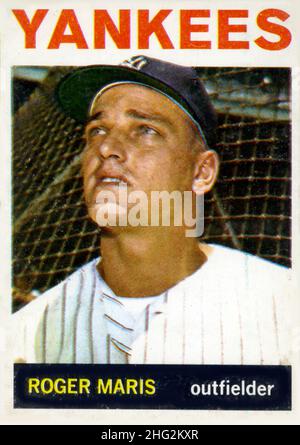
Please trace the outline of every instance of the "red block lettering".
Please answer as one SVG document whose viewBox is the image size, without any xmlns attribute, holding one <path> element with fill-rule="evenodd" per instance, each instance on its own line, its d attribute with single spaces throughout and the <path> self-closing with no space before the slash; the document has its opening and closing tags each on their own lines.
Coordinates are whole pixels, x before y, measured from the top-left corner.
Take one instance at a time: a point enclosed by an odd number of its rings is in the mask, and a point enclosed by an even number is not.
<svg viewBox="0 0 300 445">
<path fill-rule="evenodd" d="M 248 10 L 218 10 L 219 25 L 218 26 L 219 30 L 218 49 L 249 49 L 249 41 L 233 41 L 229 40 L 229 34 L 235 32 L 247 32 L 247 25 L 243 24 L 234 25 L 229 23 L 229 18 L 241 18 L 248 17 Z"/>
<path fill-rule="evenodd" d="M 105 49 L 105 35 L 106 29 L 110 35 L 119 49 L 130 49 L 130 10 L 119 10 L 119 30 L 116 26 L 110 16 L 106 10 L 95 10 L 94 19 L 95 19 L 94 30 L 94 47 L 97 49 Z"/>
<path fill-rule="evenodd" d="M 149 22 L 149 10 L 138 10 L 138 49 L 149 49 L 149 39 L 152 34 L 155 34 L 160 44 L 163 49 L 175 49 L 162 23 L 166 18 L 173 10 L 160 10 L 158 14 Z"/>
<path fill-rule="evenodd" d="M 58 49 L 62 43 L 71 43 L 76 45 L 78 49 L 88 49 L 88 46 L 84 37 L 83 33 L 79 24 L 76 16 L 74 10 L 64 9 L 61 13 L 53 33 L 49 44 L 47 49 Z M 72 34 L 64 34 L 68 25 Z"/>
<path fill-rule="evenodd" d="M 45 17 L 48 12 L 48 9 L 37 9 L 31 21 L 28 18 L 24 10 L 20 9 L 13 9 L 12 11 L 22 28 L 25 34 L 25 48 L 28 49 L 32 48 L 36 48 L 36 33 L 41 24 Z"/>
<path fill-rule="evenodd" d="M 191 32 L 208 32 L 210 27 L 206 24 L 191 24 L 191 18 L 197 17 L 204 18 L 210 17 L 210 10 L 180 10 L 180 23 L 181 27 L 180 44 L 181 49 L 211 49 L 211 41 L 195 41 L 191 40 Z"/>
<path fill-rule="evenodd" d="M 260 37 L 254 41 L 258 46 L 264 49 L 272 51 L 277 50 L 282 50 L 286 48 L 290 45 L 292 38 L 291 32 L 285 27 L 281 25 L 271 22 L 268 20 L 271 16 L 279 19 L 284 22 L 289 18 L 289 14 L 283 10 L 275 9 L 266 9 L 259 14 L 257 18 L 257 23 L 259 27 L 263 30 L 276 35 L 279 37 L 279 41 L 275 42 L 271 42 L 263 37 Z"/>
</svg>

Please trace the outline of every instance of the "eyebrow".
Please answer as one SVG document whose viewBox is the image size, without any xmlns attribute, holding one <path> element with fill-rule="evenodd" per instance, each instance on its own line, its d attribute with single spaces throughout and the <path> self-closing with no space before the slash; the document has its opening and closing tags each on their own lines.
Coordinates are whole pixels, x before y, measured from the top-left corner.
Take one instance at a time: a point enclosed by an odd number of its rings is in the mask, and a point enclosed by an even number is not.
<svg viewBox="0 0 300 445">
<path fill-rule="evenodd" d="M 131 109 L 133 110 L 128 110 L 125 114 L 129 117 L 140 120 L 145 121 L 153 121 L 162 123 L 166 125 L 171 128 L 173 128 L 173 125 L 171 121 L 163 116 L 158 114 L 147 113 L 139 110 Z M 101 118 L 105 113 L 102 111 L 100 111 L 88 117 L 86 121 L 86 125 L 95 120 L 97 120 Z"/>
<path fill-rule="evenodd" d="M 169 126 L 169 127 L 173 127 L 172 123 L 169 119 L 164 117 L 164 116 L 157 114 L 147 113 L 142 111 L 136 110 L 132 109 L 134 110 L 129 110 L 125 113 L 130 117 L 132 117 L 139 120 L 150 121 L 154 121 L 163 123 Z"/>
<path fill-rule="evenodd" d="M 89 124 L 91 121 L 99 119 L 103 113 L 104 112 L 100 111 L 90 116 L 86 119 L 85 125 Z"/>
</svg>

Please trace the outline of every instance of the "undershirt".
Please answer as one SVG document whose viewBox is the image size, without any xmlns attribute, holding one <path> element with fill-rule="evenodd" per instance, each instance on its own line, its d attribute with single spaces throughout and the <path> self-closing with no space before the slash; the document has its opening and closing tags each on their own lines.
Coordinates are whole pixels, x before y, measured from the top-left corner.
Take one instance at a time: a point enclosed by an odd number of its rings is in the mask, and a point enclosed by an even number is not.
<svg viewBox="0 0 300 445">
<path fill-rule="evenodd" d="M 124 306 L 124 310 L 129 314 L 136 320 L 139 316 L 145 309 L 146 307 L 155 301 L 159 298 L 159 296 L 143 297 L 119 297 L 119 296 L 115 298 L 120 301 L 123 305 Z"/>
</svg>

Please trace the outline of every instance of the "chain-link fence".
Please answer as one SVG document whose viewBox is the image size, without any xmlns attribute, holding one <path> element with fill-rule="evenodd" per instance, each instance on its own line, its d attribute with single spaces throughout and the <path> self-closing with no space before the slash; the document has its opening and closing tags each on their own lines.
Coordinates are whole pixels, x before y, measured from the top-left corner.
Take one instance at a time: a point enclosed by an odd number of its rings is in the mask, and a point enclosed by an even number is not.
<svg viewBox="0 0 300 445">
<path fill-rule="evenodd" d="M 206 197 L 204 241 L 225 245 L 246 251 L 283 265 L 290 266 L 290 122 L 289 117 L 290 71 L 286 69 L 224 68 L 196 68 L 207 88 L 220 117 L 216 148 L 221 158 L 220 176 L 215 189 Z M 15 113 L 13 131 L 13 177 L 14 257 L 13 263 L 15 308 L 27 302 L 35 291 L 43 292 L 63 279 L 77 268 L 99 254 L 99 229 L 89 219 L 83 202 L 80 159 L 83 146 L 82 137 L 82 127 L 61 112 L 54 98 L 55 87 L 60 79 L 73 68 L 50 68 L 47 78 L 34 91 L 29 98 Z"/>
</svg>

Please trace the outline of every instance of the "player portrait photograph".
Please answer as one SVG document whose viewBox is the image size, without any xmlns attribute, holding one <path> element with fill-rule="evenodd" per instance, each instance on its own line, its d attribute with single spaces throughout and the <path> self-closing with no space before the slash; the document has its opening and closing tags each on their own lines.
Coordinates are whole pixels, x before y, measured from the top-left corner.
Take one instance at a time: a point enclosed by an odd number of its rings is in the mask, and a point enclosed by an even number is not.
<svg viewBox="0 0 300 445">
<path fill-rule="evenodd" d="M 289 237 L 289 152 L 288 87 L 275 79 L 278 72 L 289 82 L 289 70 L 249 70 L 246 77 L 257 89 L 245 112 L 245 103 L 235 96 L 245 81 L 245 70 L 234 68 L 230 71 L 215 70 L 206 76 L 208 88 L 218 74 L 223 77 L 218 87 L 222 96 L 234 78 L 238 83 L 231 94 L 241 115 L 231 117 L 229 104 L 226 118 L 237 123 L 218 123 L 218 114 L 196 69 L 145 56 L 137 55 L 116 65 L 99 65 L 72 70 L 59 81 L 52 94 L 61 119 L 82 123 L 83 149 L 78 155 L 87 217 L 99 232 L 98 246 L 85 245 L 87 250 L 93 246 L 98 256 L 79 267 L 64 279 L 48 289 L 16 313 L 15 359 L 22 362 L 39 363 L 270 364 L 288 364 L 289 282 L 289 243 L 284 241 Z M 38 222 L 26 207 L 27 220 L 20 229 L 21 245 L 29 251 L 24 233 L 35 227 L 32 259 L 22 260 L 22 276 L 35 278 L 35 268 L 42 255 L 48 263 L 47 252 L 51 243 L 58 245 L 60 229 L 66 245 L 69 241 L 64 229 L 67 225 L 50 189 L 58 186 L 56 174 L 50 183 L 36 211 Z M 220 243 L 203 240 L 196 233 L 191 237 L 184 218 L 187 206 L 176 206 L 176 195 L 181 205 L 190 192 L 190 207 L 196 215 L 196 196 L 202 197 L 213 190 L 222 170 L 222 156 L 234 147 L 233 159 L 223 161 L 226 167 L 235 162 L 235 175 L 223 177 L 223 190 L 214 203 L 222 208 L 231 195 L 232 221 L 223 215 L 223 231 L 230 229 L 230 235 L 220 234 Z M 245 200 L 247 204 L 239 222 L 251 235 L 248 252 L 241 249 L 248 232 L 235 235 L 236 215 Z M 32 95 L 15 116 L 28 132 L 27 115 L 35 106 Z M 231 142 L 217 142 L 217 130 L 231 126 Z M 36 239 L 44 212 L 50 216 L 49 228 L 45 226 L 43 242 Z M 45 150 L 64 153 L 69 150 L 68 143 L 57 140 L 57 148 L 50 145 Z M 278 172 L 279 180 L 278 204 L 274 195 L 272 173 Z M 221 217 L 210 215 L 213 239 Z M 263 104 L 273 96 L 280 106 L 279 110 Z M 49 252 L 50 264 L 65 253 L 59 248 L 54 254 Z M 66 176 L 67 166 L 62 169 L 63 181 L 69 180 L 71 189 L 64 192 L 66 197 L 74 186 Z M 283 138 L 279 139 L 277 124 L 283 115 L 287 120 L 280 123 Z M 160 193 L 158 205 L 153 205 L 152 193 Z M 167 225 L 162 216 L 164 210 L 170 213 Z M 76 217 L 70 214 L 71 224 L 76 227 Z M 77 150 L 81 142 L 78 138 L 72 149 Z M 253 117 L 244 117 L 242 113 L 254 113 Z M 176 211 L 182 223 L 176 225 Z M 58 125 L 54 137 L 60 139 Z M 248 85 L 240 94 L 246 96 Z M 125 225 L 120 221 L 125 212 Z M 64 255 L 77 255 L 75 250 Z M 53 272 L 60 268 L 55 262 Z M 256 112 L 262 115 L 258 123 Z M 75 201 L 68 212 L 74 211 Z M 254 251 L 261 244 L 261 252 Z M 63 208 L 69 204 L 63 199 Z M 252 74 L 258 78 L 253 83 Z M 263 92 L 265 99 L 258 97 Z M 272 113 L 273 121 L 267 118 Z"/>
</svg>

